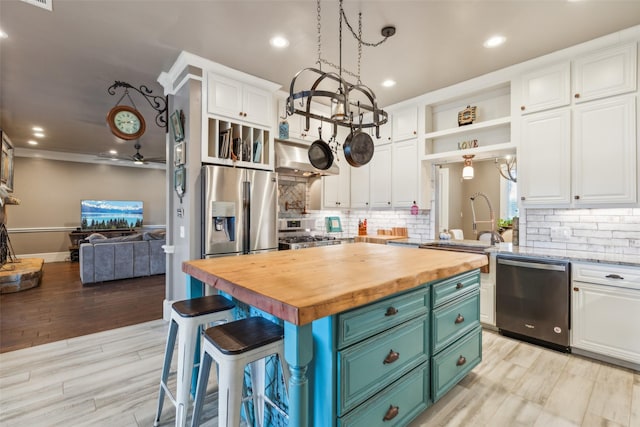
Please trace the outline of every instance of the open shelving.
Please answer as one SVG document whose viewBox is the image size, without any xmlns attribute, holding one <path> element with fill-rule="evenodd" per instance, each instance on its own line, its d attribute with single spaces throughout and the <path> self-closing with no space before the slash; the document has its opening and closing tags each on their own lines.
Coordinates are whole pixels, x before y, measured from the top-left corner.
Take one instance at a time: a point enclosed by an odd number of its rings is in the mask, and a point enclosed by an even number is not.
<svg viewBox="0 0 640 427">
<path fill-rule="evenodd" d="M 266 128 L 209 116 L 208 121 L 208 142 L 203 147 L 203 162 L 208 163 L 230 165 L 258 169 L 272 169 L 271 155 L 272 137 L 270 130 Z"/>
</svg>

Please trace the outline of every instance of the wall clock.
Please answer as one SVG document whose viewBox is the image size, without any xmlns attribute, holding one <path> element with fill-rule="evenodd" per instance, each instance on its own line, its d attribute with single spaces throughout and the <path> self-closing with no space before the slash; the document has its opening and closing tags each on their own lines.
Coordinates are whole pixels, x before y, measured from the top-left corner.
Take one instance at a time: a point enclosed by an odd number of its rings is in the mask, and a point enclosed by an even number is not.
<svg viewBox="0 0 640 427">
<path fill-rule="evenodd" d="M 126 105 L 117 105 L 109 111 L 107 118 L 107 123 L 112 133 L 118 137 L 125 140 L 132 140 L 140 138 L 144 133 L 146 129 L 146 125 L 142 114 L 134 108 Z"/>
</svg>

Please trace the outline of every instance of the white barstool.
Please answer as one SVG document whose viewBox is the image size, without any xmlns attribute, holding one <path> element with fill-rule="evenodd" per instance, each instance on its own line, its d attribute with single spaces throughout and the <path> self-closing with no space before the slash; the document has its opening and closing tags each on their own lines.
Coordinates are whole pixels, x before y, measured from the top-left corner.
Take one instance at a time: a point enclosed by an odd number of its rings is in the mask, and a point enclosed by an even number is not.
<svg viewBox="0 0 640 427">
<path fill-rule="evenodd" d="M 200 340 L 200 327 L 207 327 L 214 323 L 230 322 L 234 319 L 233 314 L 234 303 L 220 295 L 212 295 L 175 302 L 172 304 L 171 319 L 165 351 L 164 362 L 161 377 L 157 413 L 153 424 L 158 427 L 163 407 L 165 391 L 176 409 L 176 427 L 186 426 L 186 417 L 188 409 L 191 380 L 197 344 Z M 177 383 L 175 398 L 172 394 L 167 385 L 177 334 L 178 340 L 178 350 Z"/>
<path fill-rule="evenodd" d="M 269 404 L 285 417 L 285 413 L 265 395 L 264 378 L 265 360 L 267 356 L 277 354 L 282 368 L 285 385 L 287 391 L 290 375 L 284 357 L 284 331 L 282 327 L 262 317 L 251 317 L 239 320 L 207 329 L 204 333 L 203 349 L 196 391 L 191 427 L 198 426 L 205 396 L 208 379 L 212 361 L 217 362 L 219 375 L 218 382 L 218 427 L 239 427 L 241 419 L 241 406 L 245 400 L 253 400 L 254 418 L 257 426 L 264 426 L 264 405 Z M 243 397 L 244 370 L 247 364 L 251 364 L 250 369 L 252 388 L 251 396 Z"/>
</svg>

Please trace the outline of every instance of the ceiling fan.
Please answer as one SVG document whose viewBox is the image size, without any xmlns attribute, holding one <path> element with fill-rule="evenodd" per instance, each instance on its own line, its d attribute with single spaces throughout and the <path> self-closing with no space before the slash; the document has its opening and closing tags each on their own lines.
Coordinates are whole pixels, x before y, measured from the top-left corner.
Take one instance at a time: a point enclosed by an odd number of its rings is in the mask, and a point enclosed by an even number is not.
<svg viewBox="0 0 640 427">
<path fill-rule="evenodd" d="M 164 164 L 166 162 L 164 158 L 147 158 L 143 156 L 140 152 L 141 146 L 139 142 L 136 142 L 134 146 L 136 153 L 130 156 L 119 156 L 108 153 L 103 152 L 98 154 L 98 157 L 101 159 L 130 161 L 136 164 L 160 163 Z"/>
</svg>

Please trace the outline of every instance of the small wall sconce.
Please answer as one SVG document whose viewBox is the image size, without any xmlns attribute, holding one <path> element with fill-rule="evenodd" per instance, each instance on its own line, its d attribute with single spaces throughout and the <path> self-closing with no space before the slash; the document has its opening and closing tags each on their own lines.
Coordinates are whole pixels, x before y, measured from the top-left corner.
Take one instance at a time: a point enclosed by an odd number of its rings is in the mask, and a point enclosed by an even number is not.
<svg viewBox="0 0 640 427">
<path fill-rule="evenodd" d="M 463 155 L 464 161 L 464 166 L 462 172 L 462 178 L 466 180 L 471 179 L 473 179 L 474 175 L 474 170 L 472 164 L 472 158 L 476 157 L 473 155 Z"/>
</svg>

